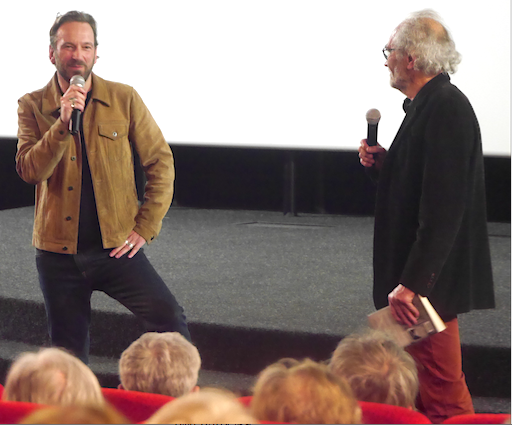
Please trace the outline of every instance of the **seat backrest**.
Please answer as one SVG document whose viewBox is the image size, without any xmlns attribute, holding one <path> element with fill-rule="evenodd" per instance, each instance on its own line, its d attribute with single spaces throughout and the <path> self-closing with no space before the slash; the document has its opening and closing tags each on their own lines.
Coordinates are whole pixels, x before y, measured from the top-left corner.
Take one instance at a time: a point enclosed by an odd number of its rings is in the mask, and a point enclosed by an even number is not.
<svg viewBox="0 0 512 425">
<path fill-rule="evenodd" d="M 126 416 L 131 422 L 141 422 L 146 420 L 152 415 L 161 407 L 170 401 L 174 400 L 174 398 L 166 395 L 148 393 L 109 388 L 102 388 L 103 394 L 106 400 L 120 412 Z"/>
<path fill-rule="evenodd" d="M 491 413 L 478 413 L 476 414 L 467 414 L 454 416 L 444 421 L 443 424 L 499 424 L 510 423 L 511 414 Z"/>
<path fill-rule="evenodd" d="M 368 424 L 431 424 L 431 421 L 424 415 L 416 411 L 402 407 L 378 403 L 359 401 L 362 411 L 362 415 L 363 423 Z"/>
<path fill-rule="evenodd" d="M 251 407 L 250 406 L 253 396 L 241 396 L 243 397 L 238 397 L 237 400 L 245 406 L 247 407 Z"/>
<path fill-rule="evenodd" d="M 41 404 L 27 402 L 7 401 L 0 401 L 0 424 L 16 424 L 18 423 L 35 410 L 42 408 L 49 407 Z"/>
</svg>

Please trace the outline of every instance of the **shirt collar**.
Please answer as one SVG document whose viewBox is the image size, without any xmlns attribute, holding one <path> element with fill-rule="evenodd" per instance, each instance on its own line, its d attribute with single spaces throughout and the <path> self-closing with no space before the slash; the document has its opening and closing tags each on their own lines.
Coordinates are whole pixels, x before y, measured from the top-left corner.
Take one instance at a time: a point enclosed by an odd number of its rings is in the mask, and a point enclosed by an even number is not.
<svg viewBox="0 0 512 425">
<path fill-rule="evenodd" d="M 412 101 L 410 98 L 405 98 L 402 106 L 405 113 L 407 113 L 408 110 Z"/>
</svg>

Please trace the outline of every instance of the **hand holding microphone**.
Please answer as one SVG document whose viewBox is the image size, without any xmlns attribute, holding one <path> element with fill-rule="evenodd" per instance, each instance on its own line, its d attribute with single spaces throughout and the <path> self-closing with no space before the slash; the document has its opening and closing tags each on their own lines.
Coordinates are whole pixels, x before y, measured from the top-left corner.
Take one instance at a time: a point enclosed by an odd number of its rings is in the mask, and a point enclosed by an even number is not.
<svg viewBox="0 0 512 425">
<path fill-rule="evenodd" d="M 68 89 L 61 99 L 61 120 L 65 123 L 70 125 L 70 130 L 72 134 L 77 134 L 80 127 L 81 112 L 84 110 L 87 93 L 84 88 L 85 82 L 84 78 L 80 75 L 74 75 L 70 81 L 70 85 Z"/>
<path fill-rule="evenodd" d="M 366 167 L 372 167 L 376 164 L 376 168 L 380 169 L 385 156 L 386 150 L 377 143 L 377 127 L 381 117 L 380 112 L 376 109 L 371 109 L 367 112 L 366 117 L 368 124 L 368 128 L 367 139 L 362 139 L 359 151 L 359 155 L 361 164 Z"/>
</svg>

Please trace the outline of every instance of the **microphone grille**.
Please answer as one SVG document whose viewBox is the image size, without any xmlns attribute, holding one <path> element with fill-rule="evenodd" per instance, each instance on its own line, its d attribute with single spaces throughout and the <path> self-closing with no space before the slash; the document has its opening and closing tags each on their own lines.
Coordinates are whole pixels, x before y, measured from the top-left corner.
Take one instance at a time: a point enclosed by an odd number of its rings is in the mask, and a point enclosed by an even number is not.
<svg viewBox="0 0 512 425">
<path fill-rule="evenodd" d="M 367 111 L 366 115 L 366 119 L 368 123 L 368 124 L 375 125 L 379 123 L 381 116 L 381 115 L 378 109 L 371 109 Z"/>
<path fill-rule="evenodd" d="M 85 83 L 85 80 L 83 76 L 79 75 L 73 75 L 75 76 L 71 77 L 70 82 L 71 85 L 75 85 L 80 87 L 84 87 Z"/>
</svg>

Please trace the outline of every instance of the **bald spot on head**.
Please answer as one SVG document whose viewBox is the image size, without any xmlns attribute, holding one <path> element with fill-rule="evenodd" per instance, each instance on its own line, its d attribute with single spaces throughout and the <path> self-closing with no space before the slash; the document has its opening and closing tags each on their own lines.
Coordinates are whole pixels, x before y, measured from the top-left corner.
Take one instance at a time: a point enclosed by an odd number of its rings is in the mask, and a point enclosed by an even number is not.
<svg viewBox="0 0 512 425">
<path fill-rule="evenodd" d="M 436 20 L 432 18 L 421 18 L 420 21 L 433 32 L 436 36 L 438 40 L 440 40 L 445 39 L 448 35 L 448 34 L 445 28 L 441 23 Z"/>
</svg>

